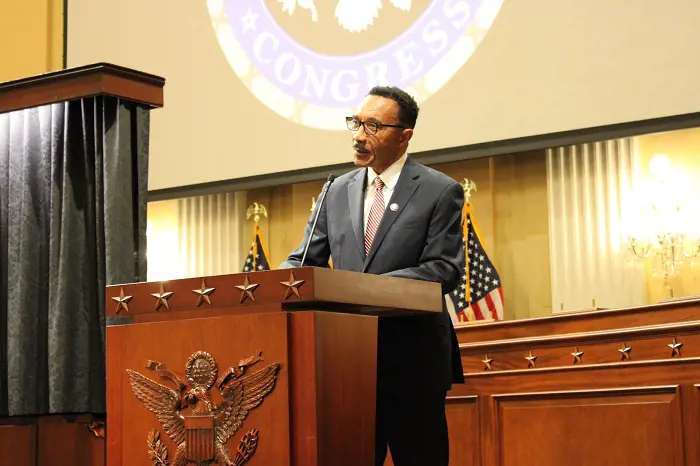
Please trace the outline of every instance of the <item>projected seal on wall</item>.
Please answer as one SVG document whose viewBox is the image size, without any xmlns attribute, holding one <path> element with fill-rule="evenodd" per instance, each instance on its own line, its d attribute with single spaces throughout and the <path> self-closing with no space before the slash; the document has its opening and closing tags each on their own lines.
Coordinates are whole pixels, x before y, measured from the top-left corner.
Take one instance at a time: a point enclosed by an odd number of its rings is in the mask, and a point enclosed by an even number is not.
<svg viewBox="0 0 700 466">
<path fill-rule="evenodd" d="M 502 4 L 501 0 L 208 0 L 208 7 L 219 43 L 235 74 L 262 103 L 283 117 L 309 127 L 325 129 L 345 129 L 344 117 L 353 111 L 369 89 L 375 85 L 396 85 L 413 94 L 420 103 L 438 91 L 466 62 L 485 35 Z"/>
</svg>

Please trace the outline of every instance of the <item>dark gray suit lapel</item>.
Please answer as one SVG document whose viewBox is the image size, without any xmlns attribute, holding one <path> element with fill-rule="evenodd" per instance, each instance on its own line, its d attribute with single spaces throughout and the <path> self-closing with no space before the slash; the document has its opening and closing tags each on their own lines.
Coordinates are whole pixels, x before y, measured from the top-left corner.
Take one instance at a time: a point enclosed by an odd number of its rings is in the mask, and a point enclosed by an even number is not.
<svg viewBox="0 0 700 466">
<path fill-rule="evenodd" d="M 390 228 L 402 212 L 419 185 L 419 172 L 416 168 L 415 162 L 409 157 L 406 161 L 401 174 L 390 199 L 386 204 L 386 208 L 369 252 L 364 264 L 363 271 L 364 272 L 375 255 L 377 250 L 380 246 Z M 398 210 L 392 211 L 389 207 L 394 203 L 398 205 Z"/>
<path fill-rule="evenodd" d="M 364 169 L 359 171 L 353 179 L 348 183 L 348 192 L 351 220 L 358 247 L 363 260 L 365 258 L 364 235 L 364 223 L 363 219 L 364 209 L 364 187 L 367 169 Z"/>
</svg>

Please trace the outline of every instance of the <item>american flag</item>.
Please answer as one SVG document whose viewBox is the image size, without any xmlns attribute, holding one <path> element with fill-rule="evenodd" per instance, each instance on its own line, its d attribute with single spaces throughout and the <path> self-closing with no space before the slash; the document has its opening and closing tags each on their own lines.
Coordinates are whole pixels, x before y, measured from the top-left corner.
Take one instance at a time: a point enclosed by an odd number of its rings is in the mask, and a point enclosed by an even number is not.
<svg viewBox="0 0 700 466">
<path fill-rule="evenodd" d="M 243 272 L 271 270 L 262 244 L 261 235 L 259 230 L 256 226 L 254 240 L 251 246 L 243 267 Z"/>
<path fill-rule="evenodd" d="M 501 281 L 497 271 L 485 251 L 478 231 L 472 219 L 471 204 L 466 204 L 465 209 L 464 230 L 466 263 L 460 285 L 451 293 L 445 296 L 448 309 L 454 321 L 459 322 L 490 319 L 497 320 L 503 320 L 503 293 Z"/>
</svg>

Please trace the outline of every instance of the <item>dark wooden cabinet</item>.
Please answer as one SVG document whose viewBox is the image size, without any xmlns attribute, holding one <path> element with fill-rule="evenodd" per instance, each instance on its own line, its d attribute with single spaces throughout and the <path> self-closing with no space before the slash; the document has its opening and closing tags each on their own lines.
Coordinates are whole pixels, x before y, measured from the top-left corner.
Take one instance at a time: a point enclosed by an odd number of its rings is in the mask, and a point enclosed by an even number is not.
<svg viewBox="0 0 700 466">
<path fill-rule="evenodd" d="M 689 300 L 630 309 L 588 311 L 520 321 L 466 324 L 457 328 L 467 384 L 455 386 L 449 394 L 447 409 L 451 446 L 451 464 L 459 466 L 547 466 L 634 465 L 675 466 L 700 465 L 700 300 Z"/>
</svg>

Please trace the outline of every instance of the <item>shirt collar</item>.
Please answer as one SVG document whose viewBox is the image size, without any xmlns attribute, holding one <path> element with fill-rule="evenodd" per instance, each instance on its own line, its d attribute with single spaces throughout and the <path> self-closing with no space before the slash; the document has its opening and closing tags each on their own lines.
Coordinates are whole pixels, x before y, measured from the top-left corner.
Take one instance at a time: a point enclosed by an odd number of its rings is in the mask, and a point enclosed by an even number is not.
<svg viewBox="0 0 700 466">
<path fill-rule="evenodd" d="M 397 183 L 403 167 L 405 164 L 407 158 L 407 154 L 405 151 L 404 154 L 395 162 L 382 172 L 381 178 L 388 190 L 393 190 Z M 375 179 L 378 176 L 372 167 L 368 167 L 367 174 L 367 186 L 372 186 Z"/>
</svg>

